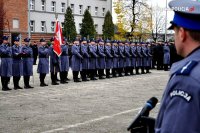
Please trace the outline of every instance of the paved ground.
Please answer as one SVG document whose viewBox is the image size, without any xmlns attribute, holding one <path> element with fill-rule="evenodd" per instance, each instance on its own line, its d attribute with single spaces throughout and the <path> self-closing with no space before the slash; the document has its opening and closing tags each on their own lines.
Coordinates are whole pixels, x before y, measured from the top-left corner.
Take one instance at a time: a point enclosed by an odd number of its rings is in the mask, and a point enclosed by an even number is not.
<svg viewBox="0 0 200 133">
<path fill-rule="evenodd" d="M 168 78 L 168 72 L 158 71 L 153 70 L 151 74 L 108 79 L 104 80 L 99 80 L 94 82 L 76 83 L 71 82 L 67 85 L 51 86 L 43 88 L 39 87 L 39 83 L 37 73 L 34 79 L 35 88 L 32 90 L 13 90 L 9 92 L 0 92 L 0 133 L 125 133 L 128 126 L 144 104 L 150 97 L 155 96 L 160 100 Z M 159 105 L 152 111 L 151 116 L 156 116 Z M 49 80 L 49 77 L 45 78 Z M 31 83 L 33 84 L 33 78 Z"/>
</svg>

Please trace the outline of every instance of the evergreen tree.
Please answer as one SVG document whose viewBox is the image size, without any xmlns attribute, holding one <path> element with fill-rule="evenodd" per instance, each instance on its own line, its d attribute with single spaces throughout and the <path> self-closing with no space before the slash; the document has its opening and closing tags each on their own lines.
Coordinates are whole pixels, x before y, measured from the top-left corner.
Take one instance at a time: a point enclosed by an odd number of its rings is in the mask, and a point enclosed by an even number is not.
<svg viewBox="0 0 200 133">
<path fill-rule="evenodd" d="M 112 39 L 114 36 L 114 25 L 112 20 L 112 16 L 109 10 L 106 14 L 104 21 L 103 30 L 103 35 L 104 39 Z"/>
<path fill-rule="evenodd" d="M 68 7 L 66 11 L 64 23 L 63 35 L 66 37 L 67 37 L 68 40 L 74 40 L 72 39 L 76 38 L 77 32 L 76 34 L 76 29 L 74 19 L 74 15 L 73 17 L 72 11 L 70 7 Z"/>
<path fill-rule="evenodd" d="M 92 17 L 89 11 L 87 10 L 85 10 L 84 14 L 84 18 L 82 20 L 82 26 L 80 31 L 80 35 L 83 37 L 85 37 L 94 38 L 96 33 L 95 27 L 94 26 L 94 22 Z"/>
</svg>

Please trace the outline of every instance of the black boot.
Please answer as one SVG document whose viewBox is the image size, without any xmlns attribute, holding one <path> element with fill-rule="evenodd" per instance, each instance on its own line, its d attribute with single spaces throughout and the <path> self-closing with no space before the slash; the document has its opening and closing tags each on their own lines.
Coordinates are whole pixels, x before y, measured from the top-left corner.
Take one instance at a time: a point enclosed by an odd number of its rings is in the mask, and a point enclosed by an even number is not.
<svg viewBox="0 0 200 133">
<path fill-rule="evenodd" d="M 40 74 L 40 86 L 43 87 L 48 86 L 44 81 L 44 80 L 46 76 L 46 74 Z"/>
<path fill-rule="evenodd" d="M 31 76 L 24 76 L 24 88 L 26 89 L 28 89 L 35 88 L 29 85 L 30 77 Z"/>
</svg>

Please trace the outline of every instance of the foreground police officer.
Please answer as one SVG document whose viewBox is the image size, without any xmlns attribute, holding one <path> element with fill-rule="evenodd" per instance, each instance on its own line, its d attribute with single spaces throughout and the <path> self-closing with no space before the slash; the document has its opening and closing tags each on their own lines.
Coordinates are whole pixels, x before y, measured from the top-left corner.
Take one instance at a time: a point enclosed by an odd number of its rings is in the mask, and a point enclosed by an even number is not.
<svg viewBox="0 0 200 133">
<path fill-rule="evenodd" d="M 25 38 L 24 41 L 25 46 L 22 47 L 22 49 L 23 57 L 22 55 L 23 61 L 23 70 L 24 84 L 24 88 L 26 89 L 30 89 L 34 87 L 30 86 L 29 82 L 30 80 L 30 76 L 34 75 L 33 74 L 33 51 L 31 47 L 29 46 L 30 38 Z"/>
<path fill-rule="evenodd" d="M 184 57 L 184 59 L 178 62 L 173 64 L 170 73 L 170 78 L 168 84 L 164 93 L 162 102 L 160 110 L 157 119 L 155 131 L 157 133 L 200 133 L 200 128 L 199 124 L 200 120 L 200 9 L 200 2 L 189 0 L 174 0 L 169 3 L 169 6 L 174 9 L 182 9 L 184 8 L 188 10 L 184 10 L 175 11 L 174 19 L 173 19 L 171 28 L 175 31 L 174 38 L 175 36 L 175 44 L 178 54 Z M 192 7 L 192 9 L 188 9 L 188 7 Z"/>
<path fill-rule="evenodd" d="M 41 87 L 48 86 L 45 82 L 44 79 L 45 81 L 46 74 L 50 73 L 49 72 L 49 47 L 46 43 L 46 40 L 43 38 L 41 39 L 40 40 L 41 45 L 38 50 L 39 60 L 37 71 L 40 75 L 40 85 Z"/>
<path fill-rule="evenodd" d="M 19 37 L 15 37 L 14 41 L 14 45 L 12 47 L 12 54 L 13 58 L 12 71 L 13 78 L 14 88 L 15 90 L 20 89 L 21 89 L 23 88 L 19 86 L 19 82 L 21 77 L 23 74 L 23 65 L 22 58 L 23 54 L 22 51 L 22 47 L 20 45 L 20 39 Z"/>
<path fill-rule="evenodd" d="M 11 90 L 8 86 L 9 80 L 10 82 L 10 78 L 12 75 L 12 47 L 8 45 L 8 38 L 10 37 L 6 36 L 3 36 L 2 41 L 3 39 L 3 43 L 0 46 L 1 63 L 0 70 L 1 81 L 2 85 L 2 89 L 3 91 L 7 91 Z"/>
</svg>

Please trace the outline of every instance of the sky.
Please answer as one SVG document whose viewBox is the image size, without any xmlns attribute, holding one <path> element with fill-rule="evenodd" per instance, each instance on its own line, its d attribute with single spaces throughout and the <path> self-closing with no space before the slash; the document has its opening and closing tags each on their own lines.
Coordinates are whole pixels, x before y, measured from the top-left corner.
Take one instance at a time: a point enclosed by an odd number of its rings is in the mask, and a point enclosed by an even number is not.
<svg viewBox="0 0 200 133">
<path fill-rule="evenodd" d="M 173 18 L 173 13 L 174 15 L 173 11 L 169 10 L 168 3 L 172 0 L 151 0 L 147 0 L 147 3 L 151 6 L 152 4 L 152 7 L 156 7 L 156 6 L 160 7 L 163 11 L 164 12 L 165 12 L 166 6 L 166 1 L 167 1 L 167 9 L 168 7 L 167 16 L 167 28 L 170 24 L 170 20 L 171 22 Z M 113 22 L 116 23 L 117 22 L 116 15 L 114 11 L 114 8 L 112 12 L 113 14 Z M 113 0 L 113 2 L 115 1 L 117 0 Z"/>
</svg>

